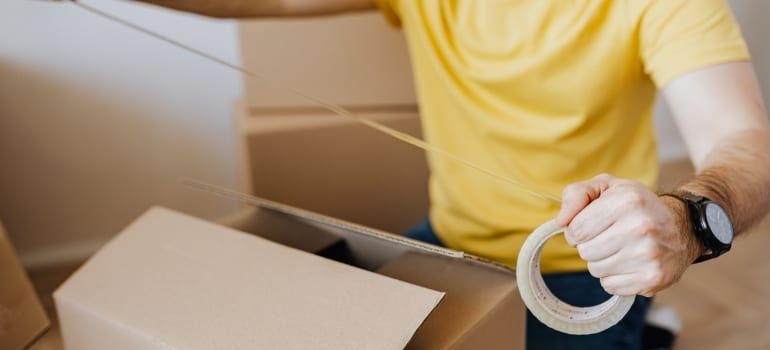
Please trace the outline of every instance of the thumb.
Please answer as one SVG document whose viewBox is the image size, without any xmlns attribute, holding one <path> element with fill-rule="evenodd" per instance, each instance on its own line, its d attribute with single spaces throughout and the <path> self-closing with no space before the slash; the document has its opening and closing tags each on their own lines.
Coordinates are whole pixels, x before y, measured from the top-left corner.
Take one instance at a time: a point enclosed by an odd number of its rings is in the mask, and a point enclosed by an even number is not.
<svg viewBox="0 0 770 350">
<path fill-rule="evenodd" d="M 601 174 L 589 180 L 584 181 L 568 185 L 563 191 L 562 198 L 562 204 L 561 209 L 556 219 L 558 225 L 565 227 L 571 222 L 573 218 L 589 204 L 596 199 L 599 198 L 602 193 L 608 189 L 615 178 L 609 175 Z"/>
</svg>

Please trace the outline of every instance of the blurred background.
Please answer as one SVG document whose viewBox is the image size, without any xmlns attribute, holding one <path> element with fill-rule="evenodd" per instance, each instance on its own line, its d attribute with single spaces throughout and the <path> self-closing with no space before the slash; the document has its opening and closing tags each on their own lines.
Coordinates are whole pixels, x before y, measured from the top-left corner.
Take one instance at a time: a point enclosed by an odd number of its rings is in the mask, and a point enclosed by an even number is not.
<svg viewBox="0 0 770 350">
<path fill-rule="evenodd" d="M 307 138 L 308 134 L 284 134 L 258 142 L 252 136 L 342 123 L 325 110 L 174 47 L 88 13 L 68 3 L 25 0 L 3 0 L 0 7 L 0 215 L 25 266 L 33 270 L 83 260 L 149 207 L 157 204 L 217 221 L 240 209 L 238 204 L 193 191 L 177 183 L 180 176 L 199 179 L 222 186 L 258 193 L 275 190 L 285 173 L 264 171 L 304 151 L 293 147 Z M 390 29 L 377 13 L 308 20 L 227 21 L 204 18 L 126 1 L 83 1 L 218 57 L 272 77 L 276 80 L 418 135 L 417 110 L 403 34 Z M 764 93 L 765 104 L 770 106 L 770 20 L 770 0 L 731 0 L 731 4 L 749 44 Z M 394 231 L 417 217 L 407 215 L 397 223 L 379 222 L 353 205 L 342 209 L 319 207 L 339 188 L 353 188 L 367 183 L 342 185 L 317 196 L 321 201 L 303 202 L 297 193 L 332 184 L 335 173 L 319 183 L 315 170 L 324 175 L 324 163 L 319 162 L 309 169 L 286 167 L 298 173 L 293 180 L 300 182 L 285 194 L 284 201 Z M 686 164 L 687 152 L 664 106 L 658 106 L 656 118 L 662 163 Z M 411 212 L 426 205 L 420 192 L 413 207 L 403 210 Z M 417 150 L 405 151 L 412 162 L 417 162 L 422 154 Z M 397 172 L 381 175 L 383 184 L 401 175 Z M 383 200 L 384 207 L 393 209 L 398 197 Z M 314 154 L 304 154 L 296 164 L 308 164 Z M 409 186 L 424 182 L 424 168 L 418 164 L 420 177 Z M 351 202 L 366 199 L 355 193 L 347 193 Z"/>
<path fill-rule="evenodd" d="M 240 76 L 161 42 L 147 38 L 62 2 L 11 0 L 0 4 L 0 83 L 0 214 L 23 261 L 34 266 L 84 257 L 151 205 L 156 204 L 180 208 L 192 213 L 210 216 L 222 215 L 233 208 L 225 203 L 198 200 L 175 183 L 177 176 L 186 175 L 233 187 L 236 181 L 232 113 L 233 102 L 243 94 Z M 149 8 L 124 1 L 94 1 L 92 3 L 232 61 L 239 62 L 236 23 L 216 22 Z"/>
<path fill-rule="evenodd" d="M 227 201 L 211 200 L 177 184 L 177 176 L 193 177 L 235 189 L 246 187 L 239 174 L 235 114 L 239 112 L 237 102 L 247 94 L 247 114 L 319 114 L 323 111 L 280 91 L 266 89 L 257 81 L 245 81 L 238 73 L 85 12 L 69 4 L 40 1 L 14 0 L 0 2 L 0 71 L 0 214 L 24 263 L 42 266 L 54 260 L 84 257 L 151 205 L 163 205 L 213 219 L 233 211 L 237 207 Z M 415 102 L 403 38 L 374 13 L 340 20 L 284 21 L 260 21 L 243 24 L 188 15 L 127 1 L 84 1 L 234 63 L 243 63 L 283 82 L 338 103 L 402 112 Z M 770 99 L 770 24 L 770 2 L 758 0 L 731 0 L 732 6 L 747 38 L 764 91 L 766 104 Z M 661 161 L 669 161 L 687 157 L 685 148 L 664 108 L 657 115 Z M 340 31 L 345 26 L 358 26 L 364 30 Z M 306 38 L 307 32 L 316 33 L 317 38 Z M 366 61 L 380 57 L 376 65 Z"/>
</svg>

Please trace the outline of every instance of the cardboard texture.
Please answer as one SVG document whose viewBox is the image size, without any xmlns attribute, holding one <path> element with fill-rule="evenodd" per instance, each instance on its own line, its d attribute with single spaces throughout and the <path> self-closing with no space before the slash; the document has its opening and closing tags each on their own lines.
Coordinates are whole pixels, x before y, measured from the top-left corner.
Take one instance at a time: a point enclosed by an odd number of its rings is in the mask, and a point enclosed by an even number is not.
<svg viewBox="0 0 770 350">
<path fill-rule="evenodd" d="M 413 349 L 524 349 L 524 307 L 517 294 L 514 271 L 478 258 L 265 199 L 244 197 L 230 197 L 255 206 L 229 218 L 225 223 L 242 231 L 237 231 L 160 208 L 152 209 L 107 245 L 68 280 L 54 295 L 67 349 L 227 349 L 231 348 L 396 349 L 407 347 Z M 435 307 L 444 292 L 444 301 Z"/>
<path fill-rule="evenodd" d="M 280 81 L 282 85 L 296 87 L 308 93 L 343 105 L 362 106 L 390 106 L 416 103 L 407 46 L 402 32 L 390 28 L 379 13 L 371 11 L 341 16 L 334 16 L 294 19 L 238 21 L 239 30 L 241 61 L 246 69 L 266 75 L 269 80 Z M 306 100 L 279 89 L 273 88 L 261 80 L 244 78 L 245 101 L 247 106 L 289 108 L 316 106 Z"/>
<path fill-rule="evenodd" d="M 440 300 L 443 294 L 316 256 L 258 237 L 161 208 L 154 208 L 137 220 L 103 248 L 57 290 L 54 295 L 66 349 L 395 349 L 404 347 L 418 327 Z M 259 229 L 266 232 L 292 228 L 269 217 Z"/>
<path fill-rule="evenodd" d="M 428 318 L 409 344 L 408 349 L 508 349 L 523 348 L 523 340 L 525 336 L 525 309 L 518 295 L 516 284 L 509 274 L 500 270 L 480 268 L 467 260 L 413 251 L 404 254 L 378 270 L 381 274 L 425 287 L 446 292 L 446 296 L 440 305 Z"/>
<path fill-rule="evenodd" d="M 428 173 L 423 152 L 330 112 L 318 104 L 271 85 L 260 79 L 244 78 L 244 97 L 236 106 L 236 123 L 242 181 L 241 191 L 399 234 L 426 216 L 428 207 L 427 184 Z M 379 12 L 370 11 L 339 16 L 293 19 L 238 21 L 241 61 L 246 69 L 266 75 L 268 79 L 342 106 L 358 116 L 378 121 L 414 135 L 420 135 L 420 125 L 408 51 L 403 32 L 389 27 Z"/>
<path fill-rule="evenodd" d="M 245 231 L 259 235 L 263 232 L 300 232 L 299 236 L 307 237 L 333 235 L 344 241 L 346 250 L 341 259 L 351 264 L 408 282 L 447 293 L 443 300 L 417 332 L 408 346 L 413 349 L 524 349 L 525 330 L 525 308 L 518 294 L 513 271 L 499 265 L 457 252 L 417 242 L 384 232 L 260 198 L 246 198 L 239 196 L 233 198 L 263 210 L 250 209 L 227 222 Z M 303 245 L 302 240 L 293 242 L 289 239 L 283 242 L 290 245 Z M 339 258 L 333 255 L 327 255 L 334 260 Z"/>
<path fill-rule="evenodd" d="M 0 224 L 0 350 L 15 350 L 24 349 L 43 333 L 49 327 L 49 322 L 45 312 L 37 297 L 34 289 L 21 266 L 1 223 Z"/>
<path fill-rule="evenodd" d="M 241 115 L 239 126 L 245 182 L 249 185 L 246 191 L 255 195 L 389 232 L 402 233 L 428 215 L 428 169 L 423 151 L 347 119 L 325 115 L 326 122 L 320 117 L 313 123 L 304 118 L 298 122 L 287 116 L 274 121 Z M 365 115 L 386 125 L 419 137 L 421 131 L 419 118 L 415 113 L 399 114 L 385 113 L 381 115 Z"/>
</svg>

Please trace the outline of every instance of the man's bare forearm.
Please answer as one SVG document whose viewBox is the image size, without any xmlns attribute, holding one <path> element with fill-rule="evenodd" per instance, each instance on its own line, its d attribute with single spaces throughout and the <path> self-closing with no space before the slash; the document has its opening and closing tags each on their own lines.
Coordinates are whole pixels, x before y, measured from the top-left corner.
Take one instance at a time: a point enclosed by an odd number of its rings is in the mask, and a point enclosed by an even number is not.
<svg viewBox="0 0 770 350">
<path fill-rule="evenodd" d="M 306 16 L 331 14 L 349 11 L 355 11 L 369 9 L 374 7 L 373 0 L 193 0 L 135 0 L 181 11 L 194 13 L 206 16 L 221 18 L 252 18 L 278 16 Z"/>
<path fill-rule="evenodd" d="M 694 178 L 683 186 L 682 189 L 708 197 L 723 206 L 728 213 L 733 224 L 735 233 L 739 234 L 745 232 L 762 219 L 770 210 L 770 128 L 761 128 L 742 131 L 735 133 L 721 142 L 708 154 L 703 163 L 702 169 L 698 169 Z"/>
<path fill-rule="evenodd" d="M 222 18 L 240 18 L 257 17 L 278 15 L 282 12 L 280 0 L 201 0 L 197 1 L 177 0 L 134 0 L 181 11 L 194 13 L 206 16 Z"/>
<path fill-rule="evenodd" d="M 610 294 L 651 296 L 676 282 L 693 262 L 705 252 L 706 248 L 694 234 L 687 208 L 681 200 L 668 196 L 657 196 L 639 182 L 603 174 L 590 179 L 567 186 L 564 191 L 561 211 L 557 218 L 557 224 L 566 226 L 565 237 L 568 243 L 576 247 L 582 259 L 586 260 L 589 272 L 601 280 L 602 287 Z M 701 167 L 695 177 L 681 188 L 707 197 L 717 202 L 727 210 L 736 233 L 743 233 L 765 215 L 770 208 L 770 127 L 758 126 L 731 131 L 696 163 Z"/>
</svg>

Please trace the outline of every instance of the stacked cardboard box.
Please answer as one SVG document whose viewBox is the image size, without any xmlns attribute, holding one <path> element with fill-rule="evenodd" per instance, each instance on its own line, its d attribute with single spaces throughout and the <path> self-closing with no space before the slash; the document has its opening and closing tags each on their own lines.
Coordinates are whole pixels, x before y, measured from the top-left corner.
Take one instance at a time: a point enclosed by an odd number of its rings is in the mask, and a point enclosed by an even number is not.
<svg viewBox="0 0 770 350">
<path fill-rule="evenodd" d="M 0 223 L 0 349 L 7 350 L 19 350 L 25 348 L 41 335 L 48 328 L 49 322 L 33 288 L 24 271 L 4 230 L 2 223 Z"/>
<path fill-rule="evenodd" d="M 288 86 L 347 108 L 356 115 L 377 121 L 416 136 L 420 136 L 420 125 L 407 50 L 403 34 L 388 27 L 379 13 L 359 14 L 296 20 L 244 21 L 239 24 L 242 59 L 244 67 L 268 78 L 263 80 L 244 77 L 244 98 L 236 105 L 236 125 L 240 156 L 242 191 L 391 232 L 402 232 L 427 215 L 427 169 L 423 152 L 331 112 L 314 102 L 282 89 Z"/>
<path fill-rule="evenodd" d="M 401 233 L 427 216 L 428 206 L 427 184 L 428 174 L 424 153 L 418 149 L 363 126 L 353 121 L 331 116 L 287 117 L 283 118 L 251 117 L 241 115 L 243 123 L 238 137 L 241 146 L 244 192 L 250 193 L 335 217 L 391 232 Z M 419 120 L 415 113 L 392 114 L 369 114 L 367 117 L 399 130 L 415 135 L 420 133 Z M 302 120 L 285 118 L 311 118 Z"/>
<path fill-rule="evenodd" d="M 415 104 L 416 100 L 412 79 L 408 50 L 402 32 L 388 27 L 384 19 L 376 12 L 338 16 L 292 19 L 266 20 L 262 19 L 239 22 L 239 33 L 242 64 L 245 68 L 260 75 L 263 79 L 244 77 L 244 101 L 252 114 L 266 116 L 290 112 L 298 114 L 312 113 L 318 105 L 286 91 L 283 87 L 291 87 L 332 102 L 362 110 L 394 110 Z"/>
</svg>

